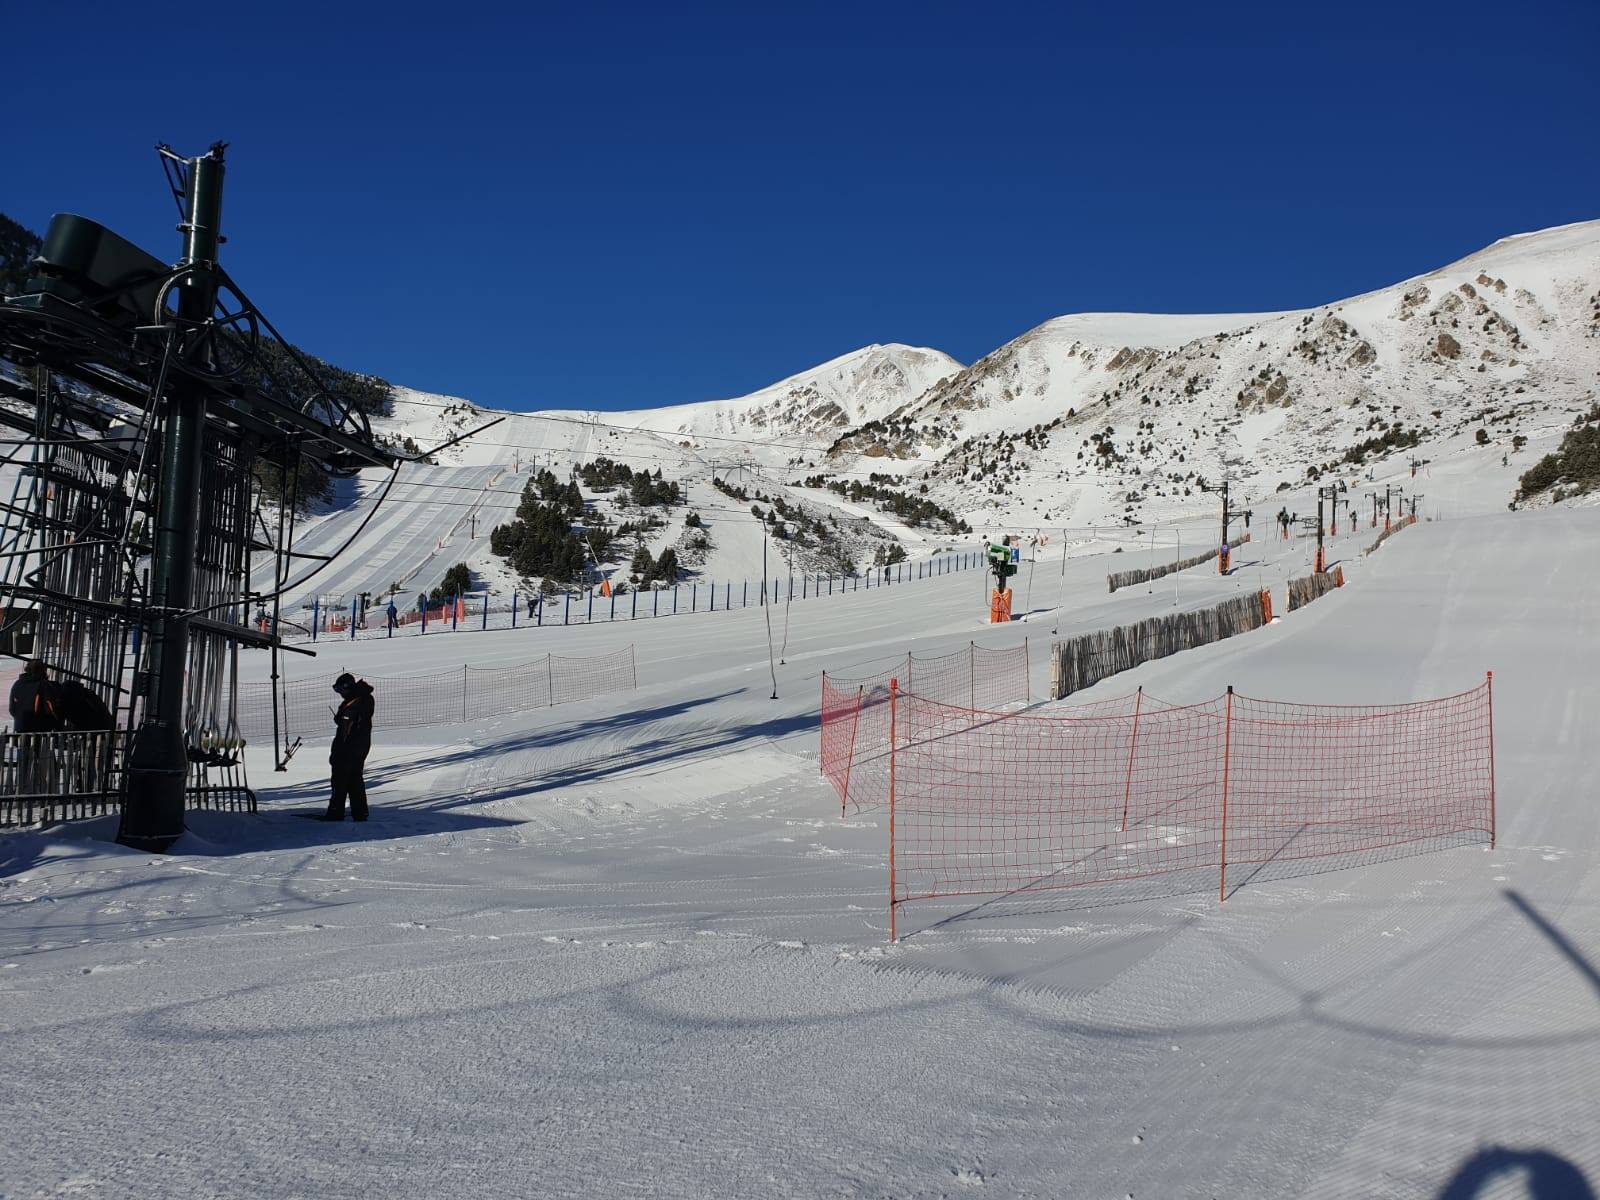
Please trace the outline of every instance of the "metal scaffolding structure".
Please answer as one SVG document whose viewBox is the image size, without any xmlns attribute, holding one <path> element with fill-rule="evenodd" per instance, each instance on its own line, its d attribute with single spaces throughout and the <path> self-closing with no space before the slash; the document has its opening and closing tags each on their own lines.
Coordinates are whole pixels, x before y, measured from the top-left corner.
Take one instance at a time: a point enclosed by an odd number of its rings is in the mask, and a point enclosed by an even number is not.
<svg viewBox="0 0 1600 1200">
<path fill-rule="evenodd" d="M 0 432 L 0 522 L 0 655 L 42 660 L 57 681 L 82 684 L 113 715 L 113 736 L 88 740 L 37 734 L 0 736 L 0 780 L 51 780 L 60 796 L 26 794 L 33 812 L 121 809 L 121 840 L 160 849 L 182 832 L 185 806 L 254 807 L 244 774 L 237 712 L 238 652 L 242 646 L 284 648 L 250 622 L 251 608 L 273 603 L 289 576 L 295 485 L 305 459 L 339 475 L 367 466 L 396 467 L 400 457 L 378 444 L 360 407 L 336 399 L 219 264 L 224 146 L 192 158 L 158 148 L 182 218 L 183 254 L 169 265 L 85 217 L 55 216 L 22 294 L 0 303 Z M 263 471 L 279 483 L 277 512 L 268 520 L 258 482 Z M 251 553 L 271 553 L 271 580 L 251 580 Z M 275 368 L 260 351 L 267 337 L 284 347 Z M 46 769 L 40 755 L 73 761 L 73 769 Z M 81 764 L 87 745 L 98 758 L 91 769 Z"/>
</svg>

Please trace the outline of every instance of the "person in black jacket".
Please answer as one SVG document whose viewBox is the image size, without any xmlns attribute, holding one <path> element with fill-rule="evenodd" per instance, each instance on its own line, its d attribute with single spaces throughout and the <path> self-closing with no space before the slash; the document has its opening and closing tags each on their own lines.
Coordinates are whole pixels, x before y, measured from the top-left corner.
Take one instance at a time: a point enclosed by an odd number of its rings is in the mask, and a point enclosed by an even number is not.
<svg viewBox="0 0 1600 1200">
<path fill-rule="evenodd" d="M 43 661 L 34 659 L 27 662 L 12 688 L 9 700 L 9 712 L 15 731 L 21 733 L 37 733 L 52 732 L 61 728 L 62 722 L 58 707 L 57 685 L 48 678 L 47 669 Z"/>
<path fill-rule="evenodd" d="M 372 723 L 375 706 L 373 687 L 345 672 L 335 681 L 333 688 L 343 699 L 335 714 L 336 730 L 330 754 L 331 774 L 331 795 L 328 811 L 320 819 L 331 821 L 342 821 L 347 797 L 350 803 L 351 815 L 355 821 L 367 821 L 368 809 L 364 778 L 364 762 L 370 748 Z"/>
</svg>

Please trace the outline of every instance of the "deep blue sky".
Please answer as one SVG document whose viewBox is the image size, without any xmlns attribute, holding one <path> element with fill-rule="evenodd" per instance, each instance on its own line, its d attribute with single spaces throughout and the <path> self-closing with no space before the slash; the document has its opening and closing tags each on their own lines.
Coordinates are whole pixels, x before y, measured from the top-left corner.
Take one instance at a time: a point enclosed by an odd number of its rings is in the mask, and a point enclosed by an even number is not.
<svg viewBox="0 0 1600 1200">
<path fill-rule="evenodd" d="M 335 362 L 407 384 L 513 407 L 633 407 L 739 394 L 868 342 L 932 345 L 969 362 L 1050 316 L 1085 310 L 1214 311 L 1295 307 L 1336 299 L 1435 267 L 1506 234 L 1600 216 L 1600 2 L 1474 3 L 1074 4 L 359 5 L 201 5 L 193 36 L 179 31 L 187 10 L 122 4 L 11 6 L 1 210 L 41 232 L 54 210 L 83 212 L 166 258 L 176 257 L 173 210 L 150 146 L 159 139 L 196 154 L 217 137 L 230 141 L 225 263 L 292 339 Z"/>
</svg>

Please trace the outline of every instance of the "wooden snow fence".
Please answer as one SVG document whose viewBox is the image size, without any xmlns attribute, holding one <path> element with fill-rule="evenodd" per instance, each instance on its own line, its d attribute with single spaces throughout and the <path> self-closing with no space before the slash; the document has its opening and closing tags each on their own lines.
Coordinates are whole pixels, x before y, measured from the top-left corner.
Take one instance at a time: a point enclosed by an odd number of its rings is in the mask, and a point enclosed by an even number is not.
<svg viewBox="0 0 1600 1200">
<path fill-rule="evenodd" d="M 1417 519 L 1415 516 L 1407 516 L 1394 523 L 1379 534 L 1376 540 L 1366 549 L 1365 554 L 1369 555 L 1376 551 L 1389 537 L 1410 525 L 1415 523 Z"/>
<path fill-rule="evenodd" d="M 1220 552 L 1214 548 L 1207 552 L 1155 567 L 1132 569 L 1108 575 L 1108 586 L 1111 594 L 1119 589 L 1145 582 L 1197 566 L 1216 558 Z M 1251 540 L 1251 535 L 1247 532 L 1228 541 L 1230 551 Z"/>
<path fill-rule="evenodd" d="M 1288 610 L 1292 612 L 1307 605 L 1343 584 L 1342 568 L 1336 566 L 1332 571 L 1315 572 L 1307 576 L 1290 580 L 1288 584 Z"/>
<path fill-rule="evenodd" d="M 1051 697 L 1058 699 L 1081 690 L 1115 674 L 1164 657 L 1259 628 L 1269 620 L 1266 594 L 1253 592 L 1205 609 L 1150 618 L 1135 624 L 1092 633 L 1051 644 Z"/>
</svg>

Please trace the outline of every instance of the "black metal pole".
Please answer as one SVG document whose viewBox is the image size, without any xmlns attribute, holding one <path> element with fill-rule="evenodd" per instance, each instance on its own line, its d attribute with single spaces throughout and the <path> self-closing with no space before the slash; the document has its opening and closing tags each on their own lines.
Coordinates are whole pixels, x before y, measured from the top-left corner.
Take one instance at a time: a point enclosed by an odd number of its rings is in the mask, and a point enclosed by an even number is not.
<svg viewBox="0 0 1600 1200">
<path fill-rule="evenodd" d="M 149 615 L 150 657 L 149 692 L 143 718 L 132 739 L 127 772 L 127 797 L 118 841 L 138 848 L 161 852 L 184 831 L 184 789 L 188 770 L 184 721 L 184 687 L 191 627 L 186 611 L 191 605 L 198 530 L 199 494 L 206 414 L 205 385 L 180 375 L 173 383 L 169 397 L 152 396 L 151 403 L 164 405 L 162 457 L 152 568 Z M 203 370 L 211 364 L 211 340 L 198 332 L 214 314 L 218 283 L 216 276 L 224 169 L 221 143 L 202 156 L 188 160 L 185 201 L 183 275 L 179 283 L 178 316 L 190 333 L 183 350 L 187 363 Z"/>
<path fill-rule="evenodd" d="M 1319 487 L 1317 493 L 1318 506 L 1317 511 L 1317 546 L 1314 570 L 1319 573 L 1325 569 L 1325 555 L 1323 542 L 1324 536 L 1324 488 Z"/>
<path fill-rule="evenodd" d="M 286 771 L 288 742 L 287 711 L 283 711 L 283 730 L 280 738 L 280 704 L 279 700 L 281 617 L 282 594 L 288 575 L 288 552 L 293 543 L 300 463 L 300 444 L 297 438 L 292 444 L 292 469 L 281 462 L 279 467 L 278 524 L 278 539 L 274 565 L 273 603 L 270 628 L 271 641 L 271 663 L 270 686 L 272 698 L 274 771 Z M 287 513 L 287 536 L 284 530 Z"/>
<path fill-rule="evenodd" d="M 284 770 L 284 762 L 280 754 L 280 723 L 278 693 L 279 667 L 278 623 L 283 582 L 285 511 L 287 500 L 287 468 L 280 460 L 279 467 L 277 552 L 274 557 L 272 622 L 267 631 L 271 635 L 269 690 L 272 712 L 274 771 Z"/>
<path fill-rule="evenodd" d="M 1229 507 L 1229 483 L 1225 479 L 1222 485 L 1221 545 L 1219 552 L 1219 569 L 1221 573 L 1226 574 L 1229 564 L 1229 522 L 1230 518 Z"/>
<path fill-rule="evenodd" d="M 763 576 L 762 599 L 765 616 L 769 648 L 769 666 L 773 687 L 771 699 L 778 700 L 777 683 L 773 655 L 771 621 L 771 606 L 768 591 L 768 523 L 766 513 L 762 515 L 763 534 Z"/>
</svg>

